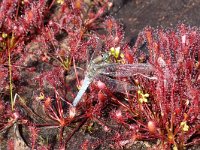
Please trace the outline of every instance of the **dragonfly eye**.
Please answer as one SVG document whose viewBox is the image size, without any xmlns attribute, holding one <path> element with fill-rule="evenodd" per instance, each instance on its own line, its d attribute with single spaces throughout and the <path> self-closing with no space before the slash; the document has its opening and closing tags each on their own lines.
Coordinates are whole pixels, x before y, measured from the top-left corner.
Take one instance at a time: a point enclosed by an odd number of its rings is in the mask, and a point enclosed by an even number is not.
<svg viewBox="0 0 200 150">
<path fill-rule="evenodd" d="M 102 54 L 103 61 L 107 61 L 109 57 L 109 54 L 107 53 L 103 53 L 105 54 Z"/>
</svg>

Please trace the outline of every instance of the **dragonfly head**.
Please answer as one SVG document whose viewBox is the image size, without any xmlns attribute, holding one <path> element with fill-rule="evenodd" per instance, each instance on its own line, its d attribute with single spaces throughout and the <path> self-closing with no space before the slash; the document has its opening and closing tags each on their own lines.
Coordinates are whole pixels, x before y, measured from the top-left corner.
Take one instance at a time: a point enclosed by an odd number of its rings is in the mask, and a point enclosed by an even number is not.
<svg viewBox="0 0 200 150">
<path fill-rule="evenodd" d="M 103 60 L 102 58 L 103 61 L 108 61 L 109 57 L 109 54 L 107 53 L 103 53 L 102 56 Z"/>
<path fill-rule="evenodd" d="M 98 64 L 104 62 L 108 60 L 109 56 L 109 55 L 105 53 L 103 54 L 102 54 L 98 56 L 94 59 L 92 60 L 92 64 Z"/>
</svg>

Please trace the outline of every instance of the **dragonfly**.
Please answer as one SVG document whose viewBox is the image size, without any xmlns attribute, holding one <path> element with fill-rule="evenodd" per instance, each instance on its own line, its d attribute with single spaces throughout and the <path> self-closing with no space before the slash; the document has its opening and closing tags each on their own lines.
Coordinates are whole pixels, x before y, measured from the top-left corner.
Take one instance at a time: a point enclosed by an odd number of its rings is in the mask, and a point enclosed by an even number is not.
<svg viewBox="0 0 200 150">
<path fill-rule="evenodd" d="M 75 108 L 80 101 L 83 95 L 89 86 L 94 80 L 94 79 L 99 78 L 102 82 L 106 83 L 106 85 L 111 91 L 122 92 L 126 87 L 126 90 L 137 90 L 138 86 L 134 86 L 129 83 L 115 79 L 110 78 L 113 77 L 130 77 L 138 74 L 143 76 L 152 80 L 156 80 L 157 78 L 153 76 L 151 76 L 147 75 L 154 71 L 154 69 L 152 65 L 147 63 L 124 64 L 116 63 L 108 63 L 107 61 L 109 57 L 109 54 L 105 53 L 103 54 L 98 56 L 92 60 L 88 66 L 85 77 L 84 79 L 81 87 L 72 104 Z"/>
</svg>

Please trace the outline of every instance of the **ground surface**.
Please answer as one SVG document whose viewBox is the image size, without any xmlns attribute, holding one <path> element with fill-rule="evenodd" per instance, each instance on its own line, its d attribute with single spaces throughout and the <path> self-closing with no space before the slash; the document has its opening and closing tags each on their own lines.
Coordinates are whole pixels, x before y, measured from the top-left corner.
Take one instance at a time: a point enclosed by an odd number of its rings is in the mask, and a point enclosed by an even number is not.
<svg viewBox="0 0 200 150">
<path fill-rule="evenodd" d="M 180 23 L 183 23 L 187 25 L 194 26 L 200 26 L 200 19 L 199 15 L 200 9 L 200 1 L 198 0 L 114 0 L 114 2 L 113 15 L 118 19 L 124 24 L 125 32 L 125 36 L 126 40 L 131 41 L 135 41 L 134 40 L 137 36 L 137 35 L 144 27 L 149 26 L 155 27 L 160 26 L 166 27 L 171 27 L 175 26 Z"/>
</svg>

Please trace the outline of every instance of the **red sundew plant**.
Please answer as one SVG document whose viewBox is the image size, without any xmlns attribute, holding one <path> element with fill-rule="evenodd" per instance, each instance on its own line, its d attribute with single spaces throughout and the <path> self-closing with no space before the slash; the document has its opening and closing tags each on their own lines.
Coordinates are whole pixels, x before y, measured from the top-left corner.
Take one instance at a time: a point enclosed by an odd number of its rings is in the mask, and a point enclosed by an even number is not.
<svg viewBox="0 0 200 150">
<path fill-rule="evenodd" d="M 8 129 L 15 123 L 18 121 L 19 117 L 20 117 L 18 112 L 12 112 L 10 106 L 11 105 L 6 104 L 2 101 L 0 101 L 0 112 L 1 118 L 0 116 L 1 121 L 0 122 L 0 132 L 6 131 Z"/>
<path fill-rule="evenodd" d="M 39 105 L 42 105 L 43 111 L 39 112 L 42 114 L 39 114 L 35 113 L 33 114 L 39 116 L 43 123 L 38 123 L 38 121 L 35 122 L 35 127 L 30 128 L 36 130 L 37 130 L 37 127 L 45 127 L 60 128 L 59 135 L 59 140 L 58 138 L 59 143 L 59 147 L 61 147 L 66 144 L 65 143 L 63 140 L 64 140 L 63 135 L 64 128 L 70 124 L 75 119 L 74 117 L 76 112 L 75 111 L 74 107 L 72 107 L 70 103 L 68 103 L 58 95 L 57 91 L 55 91 L 55 99 L 48 97 L 44 97 L 46 96 L 42 93 L 40 93 L 40 96 L 35 98 L 38 104 L 39 102 Z M 35 133 L 34 138 L 38 136 L 37 133 Z M 53 105 L 53 101 L 55 101 L 55 105 Z M 68 107 L 66 104 L 66 103 L 69 105 Z M 25 107 L 24 107 L 25 109 L 27 108 Z M 65 105 L 65 110 L 64 108 Z M 31 141 L 33 142 L 32 139 Z M 67 110 L 66 108 L 67 106 Z M 31 114 L 30 115 L 31 117 Z"/>
<path fill-rule="evenodd" d="M 137 132 L 130 131 L 130 136 L 138 137 L 134 140 L 145 139 L 149 140 L 152 139 L 160 139 L 159 146 L 162 149 L 167 149 L 171 148 L 176 149 L 181 149 L 195 144 L 199 144 L 200 125 L 200 69 L 199 65 L 200 51 L 200 46 L 199 42 L 200 38 L 200 33 L 198 28 L 193 27 L 188 27 L 184 25 L 179 25 L 176 30 L 170 29 L 154 29 L 150 27 L 145 28 L 143 32 L 140 33 L 133 49 L 134 53 L 138 55 L 138 59 L 135 59 L 136 62 L 146 62 L 151 64 L 155 68 L 151 75 L 157 78 L 156 80 L 149 80 L 149 79 L 138 75 L 134 77 L 136 84 L 139 88 L 136 94 L 127 92 L 127 96 L 128 104 L 123 103 L 125 114 L 118 119 L 119 115 L 117 110 L 115 119 L 123 125 L 130 121 L 134 123 L 137 129 Z M 140 50 L 140 46 L 145 44 L 147 52 Z M 127 118 L 123 123 L 120 118 Z"/>
<path fill-rule="evenodd" d="M 53 97 L 55 88 L 60 93 L 59 97 L 51 101 L 56 101 L 55 105 L 47 102 L 40 106 L 41 108 L 45 108 L 45 114 L 40 115 L 49 116 L 53 123 L 56 123 L 57 128 L 61 127 L 61 130 L 68 125 L 65 120 L 67 109 L 62 106 L 60 98 L 63 97 L 62 102 L 66 101 L 68 104 L 70 103 L 66 95 L 74 97 L 74 93 L 72 93 L 74 87 L 66 85 L 65 72 L 72 70 L 71 67 L 73 62 L 74 68 L 80 63 L 87 60 L 87 54 L 90 49 L 97 49 L 99 54 L 101 50 L 98 46 L 99 39 L 103 39 L 105 36 L 104 34 L 110 35 L 110 39 L 113 39 L 113 41 L 104 40 L 111 45 L 108 46 L 119 44 L 121 39 L 115 40 L 118 35 L 118 33 L 121 34 L 121 27 L 116 24 L 115 20 L 110 17 L 106 19 L 101 18 L 113 4 L 108 1 L 104 1 L 98 0 L 85 2 L 78 0 L 73 1 L 43 0 L 31 1 L 33 0 L 26 0 L 22 1 L 18 0 L 4 0 L 0 2 L 0 68 L 1 72 L 0 75 L 1 79 L 0 86 L 1 93 L 2 109 L 11 109 L 8 114 L 6 113 L 2 116 L 1 131 L 4 131 L 15 123 L 38 128 L 41 124 L 37 123 L 39 119 L 43 119 L 43 116 L 39 116 L 32 107 L 34 103 L 34 96 L 43 91 L 47 97 Z M 18 107 L 23 110 L 20 110 L 21 115 L 16 119 L 12 119 L 18 109 Z M 5 107 L 4 101 L 8 101 L 9 98 L 11 102 L 11 107 Z M 33 148 L 39 146 L 35 141 L 37 135 L 34 135 Z M 32 120 L 27 118 L 26 122 L 23 122 L 26 117 L 26 112 Z M 60 142 L 62 145 L 62 130 L 60 133 Z M 111 27 L 108 31 L 106 28 L 109 25 Z M 26 99 L 32 99 L 33 101 L 29 101 Z M 109 20 L 109 24 L 105 22 Z M 105 49 L 109 49 L 109 47 L 105 47 Z M 114 30 L 110 30 L 112 27 Z"/>
</svg>

